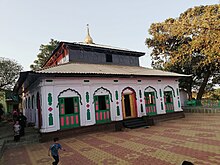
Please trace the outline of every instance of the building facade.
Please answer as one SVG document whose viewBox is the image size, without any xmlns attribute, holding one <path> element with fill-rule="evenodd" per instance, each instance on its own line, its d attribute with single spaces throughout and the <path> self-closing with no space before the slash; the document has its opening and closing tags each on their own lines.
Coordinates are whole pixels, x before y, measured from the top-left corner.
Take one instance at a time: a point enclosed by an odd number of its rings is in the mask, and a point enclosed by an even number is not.
<svg viewBox="0 0 220 165">
<path fill-rule="evenodd" d="M 178 78 L 187 75 L 184 75 L 145 68 L 139 66 L 139 57 L 143 56 L 144 52 L 130 51 L 130 50 L 95 44 L 90 39 L 89 43 L 75 43 L 61 42 L 46 63 L 43 69 L 35 71 L 22 72 L 14 89 L 22 95 L 23 101 L 23 109 L 29 121 L 35 124 L 35 127 L 39 128 L 40 132 L 45 133 L 74 128 L 107 123 L 145 116 L 153 116 L 163 114 L 173 113 L 182 111 L 178 82 Z"/>
</svg>

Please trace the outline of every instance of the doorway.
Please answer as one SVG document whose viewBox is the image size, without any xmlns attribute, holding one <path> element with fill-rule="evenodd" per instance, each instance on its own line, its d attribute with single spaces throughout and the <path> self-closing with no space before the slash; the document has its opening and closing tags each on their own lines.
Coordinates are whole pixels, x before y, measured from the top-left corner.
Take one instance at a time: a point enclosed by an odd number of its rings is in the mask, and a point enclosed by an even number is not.
<svg viewBox="0 0 220 165">
<path fill-rule="evenodd" d="M 122 103 L 123 117 L 124 119 L 133 118 L 137 117 L 137 112 L 136 97 L 135 91 L 131 88 L 127 88 L 122 91 Z"/>
<path fill-rule="evenodd" d="M 126 117 L 130 117 L 131 115 L 131 108 L 129 95 L 124 95 L 124 99 L 125 109 L 125 115 Z"/>
</svg>

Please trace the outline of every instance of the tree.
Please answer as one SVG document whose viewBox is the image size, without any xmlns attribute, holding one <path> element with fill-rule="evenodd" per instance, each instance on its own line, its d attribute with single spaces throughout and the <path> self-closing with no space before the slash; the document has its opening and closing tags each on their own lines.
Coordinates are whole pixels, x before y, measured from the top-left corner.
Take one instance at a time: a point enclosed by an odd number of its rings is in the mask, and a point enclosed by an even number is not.
<svg viewBox="0 0 220 165">
<path fill-rule="evenodd" d="M 220 66 L 220 5 L 215 5 L 194 7 L 189 9 L 183 13 L 177 18 L 171 18 L 167 19 L 163 22 L 159 23 L 153 23 L 150 28 L 149 33 L 154 37 L 145 39 L 148 46 L 153 48 L 151 55 L 152 59 L 152 65 L 154 68 L 181 73 L 184 74 L 192 75 L 192 77 L 187 79 L 185 78 L 180 81 L 180 87 L 186 89 L 188 93 L 190 98 L 192 97 L 192 89 L 194 89 L 198 92 L 197 95 L 197 99 L 201 100 L 208 83 L 210 88 L 219 80 Z"/>
<path fill-rule="evenodd" d="M 38 59 L 33 62 L 35 63 L 30 65 L 31 70 L 36 70 L 41 69 L 52 53 L 54 49 L 58 46 L 59 42 L 59 41 L 52 39 L 51 39 L 49 43 L 50 44 L 43 45 L 45 44 L 41 44 L 40 47 L 39 52 L 37 56 Z"/>
<path fill-rule="evenodd" d="M 21 65 L 19 65 L 16 61 L 0 57 L 0 89 L 12 89 L 14 86 L 19 76 L 19 72 L 23 69 Z"/>
</svg>

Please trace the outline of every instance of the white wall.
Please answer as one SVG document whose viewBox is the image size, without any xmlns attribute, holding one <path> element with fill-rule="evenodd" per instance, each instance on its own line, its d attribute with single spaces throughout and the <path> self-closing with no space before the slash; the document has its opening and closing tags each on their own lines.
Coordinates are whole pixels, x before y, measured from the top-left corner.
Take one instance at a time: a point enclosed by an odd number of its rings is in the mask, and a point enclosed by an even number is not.
<svg viewBox="0 0 220 165">
<path fill-rule="evenodd" d="M 180 101 L 179 93 L 177 96 L 177 90 L 179 90 L 178 83 L 175 78 L 140 78 L 88 78 L 75 77 L 73 78 L 50 78 L 39 81 L 38 88 L 31 87 L 29 92 L 26 93 L 25 98 L 26 98 L 34 94 L 36 100 L 36 94 L 40 91 L 41 95 L 42 117 L 42 125 L 41 132 L 50 132 L 55 131 L 60 129 L 59 117 L 58 96 L 61 92 L 69 88 L 76 91 L 81 95 L 82 100 L 82 106 L 80 103 L 80 125 L 85 126 L 92 125 L 96 123 L 95 118 L 95 111 L 93 101 L 93 97 L 94 93 L 97 89 L 102 87 L 109 90 L 111 93 L 113 102 L 110 102 L 111 116 L 111 120 L 114 121 L 123 120 L 122 108 L 121 101 L 121 91 L 127 87 L 134 89 L 136 93 L 137 103 L 137 113 L 139 117 L 146 115 L 144 97 L 144 92 L 147 87 L 151 86 L 156 89 L 157 93 L 156 103 L 157 109 L 157 114 L 166 114 L 163 93 L 164 89 L 168 86 L 173 87 L 174 103 L 174 111 L 182 111 L 181 107 L 178 106 L 178 101 Z M 121 115 L 117 116 L 117 108 L 115 92 L 117 90 L 118 92 L 118 104 L 120 108 L 120 114 Z M 88 104 L 91 106 L 89 107 L 91 114 L 91 120 L 87 120 L 86 115 L 87 117 L 87 109 L 86 105 Z M 67 91 L 61 95 L 68 96 L 66 95 L 73 96 L 78 94 L 73 91 Z M 48 106 L 48 93 L 52 93 L 52 105 Z M 53 117 L 53 125 L 49 125 L 49 114 L 51 113 Z M 34 114 L 36 119 L 35 123 L 38 124 L 38 119 L 36 110 L 36 106 Z M 89 92 L 89 103 L 86 103 L 86 92 Z M 141 108 L 140 104 L 144 105 L 143 106 L 143 112 L 141 112 Z M 141 89 L 142 98 L 140 98 L 139 91 Z M 160 88 L 162 92 L 162 96 L 160 96 Z M 84 80 L 89 80 L 89 82 L 84 82 Z M 161 102 L 164 108 L 161 108 Z M 118 82 L 114 82 L 114 80 L 118 80 Z M 48 108 L 52 108 L 51 112 Z M 53 80 L 51 81 L 45 81 L 47 80 Z M 142 82 L 138 82 L 139 79 Z M 102 92 L 106 92 L 104 89 Z"/>
</svg>

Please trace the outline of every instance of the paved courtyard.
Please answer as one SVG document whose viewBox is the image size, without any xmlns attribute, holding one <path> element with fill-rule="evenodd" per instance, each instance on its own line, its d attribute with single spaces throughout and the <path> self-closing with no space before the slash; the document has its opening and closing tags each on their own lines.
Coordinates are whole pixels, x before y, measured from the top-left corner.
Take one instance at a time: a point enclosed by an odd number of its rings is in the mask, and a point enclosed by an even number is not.
<svg viewBox="0 0 220 165">
<path fill-rule="evenodd" d="M 192 162 L 196 165 L 220 165 L 220 114 L 190 114 L 186 114 L 186 118 L 162 122 L 149 128 L 130 129 L 122 132 L 104 132 L 78 136 L 76 137 L 60 140 L 60 142 L 66 151 L 60 151 L 60 165 L 91 165 L 95 164 L 114 165 L 133 164 L 142 165 L 180 165 L 184 159 Z M 52 141 L 47 143 L 34 144 L 12 149 L 7 149 L 4 154 L 2 160 L 2 165 L 45 165 L 52 164 L 52 158 L 47 155 L 48 148 Z"/>
</svg>

